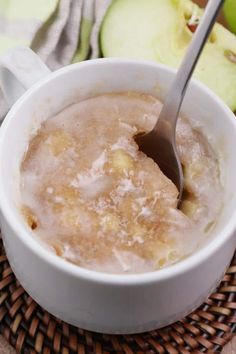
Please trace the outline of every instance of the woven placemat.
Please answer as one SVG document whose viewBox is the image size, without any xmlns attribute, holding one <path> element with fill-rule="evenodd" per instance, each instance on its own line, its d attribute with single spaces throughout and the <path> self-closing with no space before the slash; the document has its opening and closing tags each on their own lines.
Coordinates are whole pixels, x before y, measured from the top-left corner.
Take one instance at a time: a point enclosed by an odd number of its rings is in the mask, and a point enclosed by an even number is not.
<svg viewBox="0 0 236 354">
<path fill-rule="evenodd" d="M 12 271 L 5 255 L 3 245 L 0 238 L 0 331 L 11 345 L 19 352 L 26 354 L 38 353 L 43 354 L 58 353 L 67 354 L 71 353 L 88 354 L 92 353 L 101 354 L 117 353 L 132 354 L 142 354 L 167 353 L 171 354 L 184 353 L 216 353 L 221 351 L 223 347 L 236 334 L 236 254 L 228 270 L 216 292 L 199 308 L 181 321 L 163 329 L 137 335 L 126 335 L 114 336 L 89 332 L 64 323 L 48 313 L 31 298 L 19 284 Z"/>
</svg>

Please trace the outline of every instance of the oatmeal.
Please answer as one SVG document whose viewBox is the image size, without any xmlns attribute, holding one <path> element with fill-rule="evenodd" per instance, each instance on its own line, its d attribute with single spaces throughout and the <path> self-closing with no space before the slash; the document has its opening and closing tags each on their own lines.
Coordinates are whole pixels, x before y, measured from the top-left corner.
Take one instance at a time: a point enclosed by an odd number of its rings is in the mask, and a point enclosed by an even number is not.
<svg viewBox="0 0 236 354">
<path fill-rule="evenodd" d="M 21 182 L 22 208 L 25 219 L 34 234 L 59 256 L 84 268 L 113 273 L 134 273 L 152 271 L 175 263 L 191 254 L 203 241 L 220 211 L 222 190 L 220 180 L 218 161 L 206 139 L 200 131 L 192 127 L 187 119 L 180 118 L 177 129 L 177 144 L 184 170 L 185 180 L 185 192 L 180 211 L 177 207 L 178 192 L 175 186 L 161 171 L 155 162 L 139 150 L 133 138 L 138 132 L 150 130 L 154 126 L 161 108 L 161 103 L 152 96 L 130 92 L 102 95 L 82 101 L 67 108 L 55 116 L 45 121 L 31 141 L 21 166 Z"/>
</svg>

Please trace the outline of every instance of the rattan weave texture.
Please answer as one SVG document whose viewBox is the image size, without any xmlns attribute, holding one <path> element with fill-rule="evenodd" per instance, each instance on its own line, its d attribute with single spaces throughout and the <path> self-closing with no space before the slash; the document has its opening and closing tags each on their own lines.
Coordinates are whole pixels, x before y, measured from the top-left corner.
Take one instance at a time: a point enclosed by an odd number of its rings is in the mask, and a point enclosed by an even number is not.
<svg viewBox="0 0 236 354">
<path fill-rule="evenodd" d="M 204 353 L 220 353 L 223 347 L 236 334 L 236 254 L 228 270 L 216 292 L 199 308 L 181 321 L 163 329 L 137 335 L 115 336 L 94 333 L 71 326 L 55 318 L 39 306 L 25 291 L 16 279 L 6 258 L 1 239 L 0 242 L 0 331 L 8 341 L 18 352 L 26 354 L 50 354 L 54 353 L 71 354 L 77 353 L 82 354 L 108 354 L 112 353 L 127 354 L 142 354 L 167 353 L 171 354 Z"/>
</svg>

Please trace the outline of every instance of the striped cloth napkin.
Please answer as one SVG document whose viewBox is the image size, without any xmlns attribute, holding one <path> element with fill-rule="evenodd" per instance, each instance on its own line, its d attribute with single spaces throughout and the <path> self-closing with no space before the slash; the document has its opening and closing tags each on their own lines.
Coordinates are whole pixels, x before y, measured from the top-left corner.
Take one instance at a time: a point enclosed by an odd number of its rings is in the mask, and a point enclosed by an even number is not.
<svg viewBox="0 0 236 354">
<path fill-rule="evenodd" d="M 52 70 L 54 70 L 73 62 L 81 61 L 86 59 L 99 57 L 100 53 L 99 48 L 99 30 L 104 16 L 112 0 L 39 0 L 35 1 L 29 0 L 0 0 L 0 56 L 8 49 L 18 45 L 25 45 L 31 47 Z M 8 108 L 0 91 L 0 119 L 4 116 Z"/>
</svg>

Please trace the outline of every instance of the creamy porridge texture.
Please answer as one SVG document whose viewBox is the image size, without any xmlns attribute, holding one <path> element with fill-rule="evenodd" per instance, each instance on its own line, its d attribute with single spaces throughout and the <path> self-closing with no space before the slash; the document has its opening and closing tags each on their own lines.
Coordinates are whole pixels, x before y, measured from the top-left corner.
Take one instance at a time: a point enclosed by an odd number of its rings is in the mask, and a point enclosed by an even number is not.
<svg viewBox="0 0 236 354">
<path fill-rule="evenodd" d="M 161 108 L 161 103 L 152 96 L 130 92 L 107 94 L 88 99 L 72 105 L 57 115 L 46 120 L 31 141 L 21 167 L 21 192 L 24 217 L 36 236 L 49 246 L 53 252 L 69 261 L 89 269 L 113 273 L 133 273 L 150 271 L 170 265 L 179 261 L 192 253 L 207 236 L 207 232 L 213 224 L 220 211 L 222 189 L 220 183 L 218 161 L 206 139 L 199 130 L 192 127 L 187 119 L 181 118 L 178 123 L 177 132 L 177 144 L 184 168 L 185 180 L 185 192 L 181 210 L 177 209 L 178 192 L 175 186 L 160 170 L 154 161 L 139 151 L 133 137 L 137 132 L 150 130 L 154 126 Z"/>
</svg>

